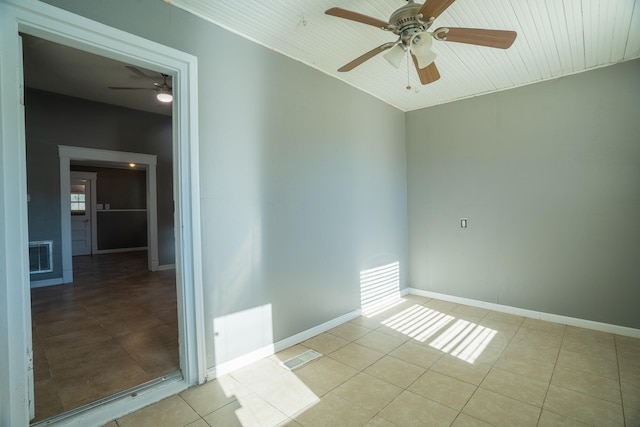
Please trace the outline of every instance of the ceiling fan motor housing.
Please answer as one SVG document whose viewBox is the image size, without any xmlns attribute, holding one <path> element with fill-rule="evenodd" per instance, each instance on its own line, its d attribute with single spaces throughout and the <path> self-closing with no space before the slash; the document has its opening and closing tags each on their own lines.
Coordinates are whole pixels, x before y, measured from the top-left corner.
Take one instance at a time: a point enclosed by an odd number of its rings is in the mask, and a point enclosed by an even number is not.
<svg viewBox="0 0 640 427">
<path fill-rule="evenodd" d="M 434 20 L 423 21 L 421 16 L 417 14 L 422 5 L 413 3 L 411 0 L 407 5 L 401 7 L 394 12 L 389 19 L 389 29 L 395 34 L 399 36 L 405 46 L 409 45 L 412 38 L 415 34 L 426 31 Z"/>
</svg>

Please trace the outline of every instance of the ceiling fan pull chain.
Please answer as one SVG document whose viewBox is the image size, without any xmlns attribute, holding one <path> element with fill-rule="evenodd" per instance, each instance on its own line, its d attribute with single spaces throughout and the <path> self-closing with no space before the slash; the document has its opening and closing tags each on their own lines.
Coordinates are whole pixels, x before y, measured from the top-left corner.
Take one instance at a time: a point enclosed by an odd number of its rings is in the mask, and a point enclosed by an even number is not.
<svg viewBox="0 0 640 427">
<path fill-rule="evenodd" d="M 412 89 L 410 83 L 410 60 L 409 62 L 410 50 L 406 56 L 407 60 L 407 84 L 406 88 L 407 90 L 411 90 Z"/>
</svg>

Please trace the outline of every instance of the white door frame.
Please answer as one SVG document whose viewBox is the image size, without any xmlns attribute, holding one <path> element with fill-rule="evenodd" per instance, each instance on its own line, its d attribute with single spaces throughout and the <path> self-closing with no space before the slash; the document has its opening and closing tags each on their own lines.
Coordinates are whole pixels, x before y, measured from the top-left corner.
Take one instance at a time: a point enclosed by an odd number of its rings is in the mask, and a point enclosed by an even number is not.
<svg viewBox="0 0 640 427">
<path fill-rule="evenodd" d="M 89 210 L 90 234 L 91 243 L 90 248 L 90 254 L 96 253 L 97 245 L 97 224 L 96 201 L 97 201 L 96 188 L 97 173 L 93 172 L 74 171 L 70 171 L 70 182 L 77 179 L 78 180 L 88 181 L 89 193 L 89 199 L 85 203 Z M 68 195 L 66 199 L 62 197 L 63 192 L 61 187 L 61 205 L 66 201 L 67 205 L 69 201 Z M 72 219 L 70 214 L 70 221 L 74 220 Z M 73 247 L 72 249 L 72 257 L 73 255 Z M 66 194 L 70 194 L 70 190 L 69 192 Z"/>
<path fill-rule="evenodd" d="M 205 380 L 206 364 L 202 286 L 198 146 L 197 59 L 191 55 L 127 33 L 34 0 L 0 0 L 0 139 L 0 221 L 0 425 L 29 425 L 29 384 L 28 377 L 31 319 L 28 253 L 26 155 L 19 72 L 21 61 L 19 31 L 103 56 L 173 75 L 174 90 L 173 117 L 176 253 L 180 350 L 180 361 L 183 379 L 169 380 L 131 396 L 125 396 L 65 419 L 65 425 L 99 424 L 152 403 Z"/>
<path fill-rule="evenodd" d="M 156 174 L 157 156 L 155 155 L 117 151 L 58 145 L 60 165 L 62 253 L 63 273 L 63 283 L 71 283 L 73 278 L 71 227 L 71 217 L 70 206 L 67 200 L 70 189 L 70 164 L 72 160 L 87 161 L 98 161 L 127 164 L 134 163 L 146 168 L 147 220 L 148 270 L 153 271 L 159 270 L 157 219 L 157 195 Z M 92 236 L 93 244 L 97 244 L 97 232 Z M 95 220 L 91 227 L 97 226 Z"/>
</svg>

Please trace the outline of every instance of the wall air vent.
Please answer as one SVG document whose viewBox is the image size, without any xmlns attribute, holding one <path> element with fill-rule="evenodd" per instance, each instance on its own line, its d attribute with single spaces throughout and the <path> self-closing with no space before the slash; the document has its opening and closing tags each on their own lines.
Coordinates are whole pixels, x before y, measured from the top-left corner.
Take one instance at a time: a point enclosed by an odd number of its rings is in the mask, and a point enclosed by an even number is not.
<svg viewBox="0 0 640 427">
<path fill-rule="evenodd" d="M 33 241 L 29 243 L 29 268 L 30 274 L 53 272 L 52 257 L 52 241 Z"/>
</svg>

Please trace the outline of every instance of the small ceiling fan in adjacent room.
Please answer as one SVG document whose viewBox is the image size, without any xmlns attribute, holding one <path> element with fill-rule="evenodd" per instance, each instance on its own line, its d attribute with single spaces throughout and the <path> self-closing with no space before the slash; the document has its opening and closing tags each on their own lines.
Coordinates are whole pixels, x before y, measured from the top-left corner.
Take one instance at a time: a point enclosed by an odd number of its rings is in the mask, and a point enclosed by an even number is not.
<svg viewBox="0 0 640 427">
<path fill-rule="evenodd" d="M 424 4 L 417 4 L 412 0 L 407 0 L 407 4 L 393 12 L 388 22 L 362 14 L 337 7 L 326 10 L 326 14 L 373 26 L 389 31 L 398 36 L 396 41 L 383 44 L 362 55 L 337 70 L 341 72 L 346 72 L 351 70 L 380 53 L 387 51 L 384 57 L 389 63 L 398 68 L 408 52 L 411 56 L 420 80 L 423 85 L 431 83 L 439 79 L 440 75 L 435 63 L 436 54 L 431 50 L 433 39 L 438 41 L 455 42 L 504 49 L 509 48 L 513 43 L 517 35 L 515 31 L 446 27 L 441 27 L 432 31 L 428 31 L 437 17 L 445 11 L 456 0 L 426 0 Z"/>
<path fill-rule="evenodd" d="M 162 78 L 162 82 L 160 82 L 155 78 L 145 73 L 139 69 L 133 66 L 126 65 L 125 67 L 132 72 L 153 82 L 153 87 L 109 87 L 109 89 L 118 90 L 147 90 L 156 91 L 156 97 L 160 102 L 167 103 L 171 102 L 173 98 L 172 93 L 172 87 L 168 84 L 169 75 L 162 73 L 160 74 Z"/>
</svg>

